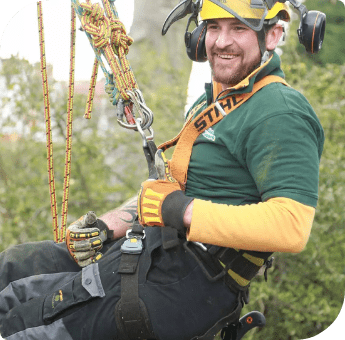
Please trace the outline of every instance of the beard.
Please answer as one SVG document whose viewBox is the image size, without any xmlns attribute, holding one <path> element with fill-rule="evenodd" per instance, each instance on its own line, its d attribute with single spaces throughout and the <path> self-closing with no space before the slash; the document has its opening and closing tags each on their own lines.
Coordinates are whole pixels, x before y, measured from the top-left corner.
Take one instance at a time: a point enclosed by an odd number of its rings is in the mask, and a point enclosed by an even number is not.
<svg viewBox="0 0 345 340">
<path fill-rule="evenodd" d="M 251 62 L 246 64 L 244 64 L 241 62 L 234 66 L 229 63 L 229 65 L 216 63 L 217 62 L 213 56 L 218 54 L 227 53 L 232 54 L 236 54 L 235 52 L 221 51 L 212 51 L 211 57 L 209 61 L 212 73 L 213 79 L 217 82 L 221 84 L 227 85 L 227 87 L 231 87 L 236 85 L 246 78 L 250 74 L 260 65 L 261 58 L 260 55 Z M 240 53 L 240 57 L 242 56 Z"/>
</svg>

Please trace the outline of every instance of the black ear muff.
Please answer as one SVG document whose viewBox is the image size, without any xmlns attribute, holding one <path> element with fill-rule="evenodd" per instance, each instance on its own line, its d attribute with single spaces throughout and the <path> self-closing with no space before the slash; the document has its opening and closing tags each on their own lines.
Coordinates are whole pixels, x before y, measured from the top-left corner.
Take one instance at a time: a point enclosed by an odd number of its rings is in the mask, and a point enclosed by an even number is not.
<svg viewBox="0 0 345 340">
<path fill-rule="evenodd" d="M 207 60 L 205 44 L 205 38 L 206 34 L 207 26 L 206 22 L 203 22 L 199 25 L 191 32 L 186 31 L 185 36 L 185 42 L 187 54 L 189 58 L 193 61 L 200 62 L 204 62 Z"/>
<path fill-rule="evenodd" d="M 301 20 L 300 26 L 297 31 L 300 43 L 304 45 L 306 49 L 306 51 L 312 54 L 320 51 L 324 39 L 326 20 L 326 16 L 324 13 L 317 11 L 309 11 L 305 13 Z"/>
</svg>

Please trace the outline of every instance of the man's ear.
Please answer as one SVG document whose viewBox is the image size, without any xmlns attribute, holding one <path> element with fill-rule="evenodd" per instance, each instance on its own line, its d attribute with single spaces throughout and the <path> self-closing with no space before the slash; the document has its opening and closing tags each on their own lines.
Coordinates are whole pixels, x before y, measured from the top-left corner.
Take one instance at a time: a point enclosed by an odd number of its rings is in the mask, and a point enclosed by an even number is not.
<svg viewBox="0 0 345 340">
<path fill-rule="evenodd" d="M 282 25 L 278 24 L 275 24 L 266 34 L 266 47 L 268 51 L 274 50 L 278 43 L 284 32 L 284 29 Z"/>
</svg>

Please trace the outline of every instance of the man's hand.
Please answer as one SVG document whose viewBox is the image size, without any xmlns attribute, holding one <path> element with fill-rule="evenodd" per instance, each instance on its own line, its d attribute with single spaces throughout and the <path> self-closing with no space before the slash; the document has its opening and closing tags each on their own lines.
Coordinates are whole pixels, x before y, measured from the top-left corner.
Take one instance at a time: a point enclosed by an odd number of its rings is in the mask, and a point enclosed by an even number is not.
<svg viewBox="0 0 345 340">
<path fill-rule="evenodd" d="M 161 158 L 161 169 L 157 169 L 158 173 L 165 174 L 165 180 L 150 180 L 143 182 L 138 197 L 138 215 L 140 223 L 145 226 L 167 226 L 175 228 L 181 233 L 185 234 L 186 230 L 184 225 L 183 218 L 187 207 L 191 202 L 194 199 L 186 196 L 175 179 L 171 176 L 166 158 L 161 150 L 158 150 L 156 157 L 156 165 L 159 163 L 157 158 Z"/>
<path fill-rule="evenodd" d="M 96 217 L 94 212 L 90 211 L 68 227 L 66 234 L 66 242 L 68 250 L 70 254 L 80 267 L 84 267 L 96 261 L 102 257 L 102 253 L 98 252 L 103 246 L 103 243 L 112 238 L 112 233 L 104 222 Z"/>
</svg>

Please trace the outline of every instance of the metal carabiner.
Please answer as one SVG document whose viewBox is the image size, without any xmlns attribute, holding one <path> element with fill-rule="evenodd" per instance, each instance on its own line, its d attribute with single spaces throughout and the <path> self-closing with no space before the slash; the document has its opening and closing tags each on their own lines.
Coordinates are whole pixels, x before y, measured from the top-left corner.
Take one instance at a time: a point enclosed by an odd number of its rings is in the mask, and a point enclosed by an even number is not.
<svg viewBox="0 0 345 340">
<path fill-rule="evenodd" d="M 132 90 L 134 91 L 127 91 L 127 95 L 128 94 L 133 105 L 133 109 L 132 114 L 135 120 L 136 113 L 140 118 L 140 123 L 142 130 L 146 130 L 150 128 L 153 122 L 153 114 L 151 110 L 147 107 L 143 97 L 141 91 L 137 89 Z M 121 103 L 119 102 L 117 115 L 118 117 L 117 122 L 123 127 L 130 129 L 137 130 L 137 124 L 130 123 L 122 121 L 124 116 L 123 111 L 124 109 Z"/>
<path fill-rule="evenodd" d="M 125 112 L 124 114 L 125 106 L 123 100 L 124 99 L 120 99 L 118 103 L 117 110 L 117 121 L 119 125 L 125 128 L 129 129 L 136 130 L 136 125 L 131 123 L 125 122 L 124 123 L 124 118 Z M 128 93 L 135 108 L 136 107 L 138 106 L 135 99 L 133 101 L 134 96 L 133 92 L 129 91 L 126 93 Z M 135 111 L 134 113 L 132 109 L 132 114 L 134 118 L 135 116 Z"/>
<path fill-rule="evenodd" d="M 137 130 L 140 134 L 142 138 L 143 142 L 143 147 L 147 147 L 148 146 L 147 142 L 151 140 L 153 140 L 154 136 L 154 132 L 152 128 L 150 127 L 146 130 L 148 130 L 150 134 L 151 135 L 147 136 L 142 128 L 141 123 L 141 119 L 139 118 L 135 120 L 136 122 L 136 132 Z"/>
<path fill-rule="evenodd" d="M 141 117 L 142 121 L 141 124 L 142 129 L 145 130 L 149 128 L 152 125 L 153 121 L 153 112 L 148 108 L 146 104 L 143 96 L 140 90 L 138 89 L 134 89 L 135 98 L 136 98 L 138 106 L 140 107 L 139 113 Z"/>
</svg>

